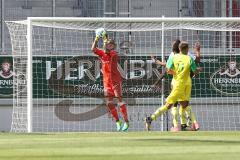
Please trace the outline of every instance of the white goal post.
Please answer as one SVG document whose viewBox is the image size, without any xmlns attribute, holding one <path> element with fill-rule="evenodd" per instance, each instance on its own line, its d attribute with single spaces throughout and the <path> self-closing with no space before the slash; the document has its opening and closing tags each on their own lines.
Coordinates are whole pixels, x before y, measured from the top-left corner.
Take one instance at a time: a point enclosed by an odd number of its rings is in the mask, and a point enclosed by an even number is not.
<svg viewBox="0 0 240 160">
<path fill-rule="evenodd" d="M 172 78 L 166 77 L 157 86 L 153 86 L 162 75 L 163 69 L 152 62 L 150 56 L 155 55 L 159 59 L 167 59 L 171 51 L 171 44 L 176 39 L 187 41 L 191 46 L 198 40 L 201 44 L 201 66 L 205 69 L 198 77 L 194 78 L 191 103 L 203 130 L 240 130 L 240 56 L 240 18 L 172 18 L 164 17 L 158 18 L 148 17 L 142 18 L 138 17 L 126 18 L 87 18 L 65 17 L 29 17 L 24 21 L 10 21 L 6 22 L 10 32 L 14 64 L 14 98 L 12 132 L 21 132 L 96 131 L 114 131 L 115 127 L 104 106 L 105 102 L 102 97 L 102 86 L 100 68 L 100 63 L 90 51 L 91 43 L 95 35 L 94 31 L 100 27 L 104 27 L 107 31 L 117 42 L 117 49 L 123 60 L 119 65 L 124 82 L 124 97 L 129 110 L 130 122 L 130 130 L 135 131 L 144 130 L 143 118 L 156 110 L 163 102 L 170 90 L 169 83 Z M 166 115 L 154 126 L 154 130 L 168 130 L 171 123 L 170 115 Z M 97 108 L 96 112 L 89 112 Z M 182 36 L 178 35 L 181 30 Z M 125 44 L 122 48 L 120 44 Z"/>
</svg>

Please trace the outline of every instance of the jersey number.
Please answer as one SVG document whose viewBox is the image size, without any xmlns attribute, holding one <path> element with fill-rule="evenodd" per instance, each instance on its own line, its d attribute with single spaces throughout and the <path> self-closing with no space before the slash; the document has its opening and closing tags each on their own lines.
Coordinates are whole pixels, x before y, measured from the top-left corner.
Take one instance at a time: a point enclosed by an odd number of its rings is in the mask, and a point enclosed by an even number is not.
<svg viewBox="0 0 240 160">
<path fill-rule="evenodd" d="M 181 62 L 177 64 L 178 66 L 178 70 L 177 71 L 178 73 L 182 71 L 183 71 L 184 67 L 184 63 Z"/>
</svg>

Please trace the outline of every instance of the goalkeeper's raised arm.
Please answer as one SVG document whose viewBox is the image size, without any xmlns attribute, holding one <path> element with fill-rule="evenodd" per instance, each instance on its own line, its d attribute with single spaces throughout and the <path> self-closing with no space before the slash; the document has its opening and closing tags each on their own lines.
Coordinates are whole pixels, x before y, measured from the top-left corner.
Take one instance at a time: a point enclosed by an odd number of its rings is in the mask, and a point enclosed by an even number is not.
<svg viewBox="0 0 240 160">
<path fill-rule="evenodd" d="M 98 42 L 100 38 L 103 38 L 104 44 L 105 47 L 105 43 L 108 41 L 107 34 L 106 30 L 103 28 L 99 28 L 95 30 L 95 35 L 96 35 L 94 40 L 92 44 L 91 50 L 96 54 L 100 56 L 102 56 L 103 53 L 99 52 L 102 51 L 97 48 Z"/>
</svg>

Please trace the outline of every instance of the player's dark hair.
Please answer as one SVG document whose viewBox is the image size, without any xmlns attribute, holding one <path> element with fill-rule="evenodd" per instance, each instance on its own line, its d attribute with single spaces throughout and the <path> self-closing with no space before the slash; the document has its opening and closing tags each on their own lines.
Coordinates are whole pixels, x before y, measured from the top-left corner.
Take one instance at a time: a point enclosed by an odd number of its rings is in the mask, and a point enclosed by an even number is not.
<svg viewBox="0 0 240 160">
<path fill-rule="evenodd" d="M 107 43 L 108 44 L 112 44 L 116 45 L 116 44 L 114 39 L 109 39 Z"/>
<path fill-rule="evenodd" d="M 179 50 L 182 52 L 186 52 L 186 51 L 189 47 L 188 43 L 184 41 L 180 43 L 179 46 Z"/>
<path fill-rule="evenodd" d="M 180 51 L 179 48 L 179 44 L 182 42 L 178 39 L 176 39 L 173 43 L 172 48 L 172 52 L 177 53 L 181 52 Z"/>
</svg>

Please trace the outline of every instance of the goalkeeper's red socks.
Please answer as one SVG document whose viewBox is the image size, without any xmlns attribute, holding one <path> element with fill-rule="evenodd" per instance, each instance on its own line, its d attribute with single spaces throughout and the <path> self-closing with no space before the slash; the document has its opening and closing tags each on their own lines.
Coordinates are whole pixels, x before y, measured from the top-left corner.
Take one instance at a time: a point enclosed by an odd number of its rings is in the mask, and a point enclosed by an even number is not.
<svg viewBox="0 0 240 160">
<path fill-rule="evenodd" d="M 125 122 L 129 122 L 128 117 L 126 105 L 126 104 L 122 102 L 120 103 L 119 104 L 120 108 L 120 112 L 121 112 Z"/>
<path fill-rule="evenodd" d="M 119 121 L 119 118 L 117 110 L 113 103 L 109 103 L 108 106 L 109 110 L 116 122 Z M 122 103 L 119 103 L 120 108 L 120 112 L 121 112 L 125 122 L 129 122 L 128 118 L 127 109 L 125 103 L 121 102 Z"/>
<path fill-rule="evenodd" d="M 113 105 L 115 104 L 109 103 L 108 106 L 109 110 L 116 122 L 120 121 L 119 120 L 119 118 L 117 110 L 115 106 Z"/>
</svg>

